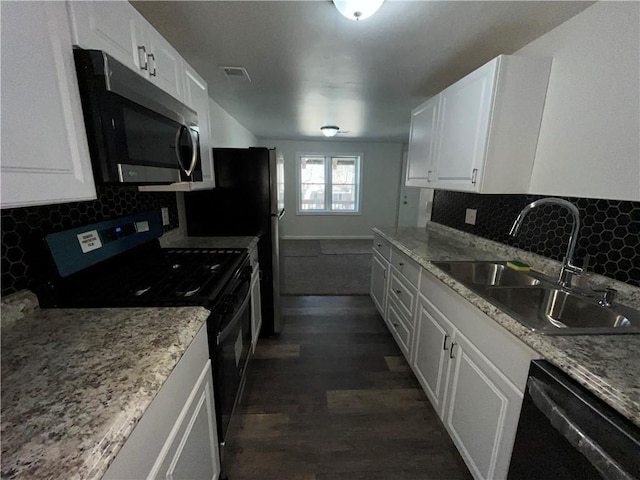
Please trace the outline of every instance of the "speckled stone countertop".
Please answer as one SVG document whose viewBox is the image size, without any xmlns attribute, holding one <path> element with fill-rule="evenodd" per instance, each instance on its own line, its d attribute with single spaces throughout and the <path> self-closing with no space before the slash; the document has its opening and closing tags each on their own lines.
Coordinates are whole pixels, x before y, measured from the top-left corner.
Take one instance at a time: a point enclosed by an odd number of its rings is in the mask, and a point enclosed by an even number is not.
<svg viewBox="0 0 640 480">
<path fill-rule="evenodd" d="M 373 228 L 374 231 L 417 262 L 425 269 L 447 285 L 547 360 L 554 364 L 640 427 L 640 335 L 605 335 L 549 336 L 528 330 L 510 316 L 479 296 L 435 266 L 430 262 L 441 260 L 520 260 L 529 264 L 534 270 L 555 277 L 559 269 L 559 263 L 540 256 L 433 223 L 428 223 L 426 229 L 410 228 Z M 637 309 L 640 308 L 640 289 L 608 278 L 590 274 L 581 279 L 583 286 L 612 286 L 619 290 L 619 302 Z"/>
<path fill-rule="evenodd" d="M 1 424 L 2 446 L 1 470 L 2 478 L 55 479 L 90 479 L 102 476 L 208 317 L 209 311 L 201 307 L 78 309 L 41 309 L 37 307 L 37 300 L 31 292 L 24 291 L 2 299 L 2 336 L 1 343 L 2 405 Z"/>
<path fill-rule="evenodd" d="M 186 236 L 180 229 L 174 229 L 164 234 L 160 239 L 160 243 L 163 248 L 245 248 L 250 252 L 258 243 L 260 237 L 254 236 L 231 236 L 209 237 L 194 237 Z"/>
</svg>

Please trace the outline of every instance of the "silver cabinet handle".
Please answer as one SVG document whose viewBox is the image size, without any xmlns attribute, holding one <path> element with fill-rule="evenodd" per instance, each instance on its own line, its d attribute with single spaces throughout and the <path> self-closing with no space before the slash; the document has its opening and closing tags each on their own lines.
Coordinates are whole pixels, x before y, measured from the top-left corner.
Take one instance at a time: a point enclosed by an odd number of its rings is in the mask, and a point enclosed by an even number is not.
<svg viewBox="0 0 640 480">
<path fill-rule="evenodd" d="M 152 76 L 156 76 L 157 71 L 156 66 L 155 54 L 151 53 L 146 56 L 153 61 L 153 68 L 152 72 L 150 69 L 149 75 Z"/>
<path fill-rule="evenodd" d="M 448 341 L 449 335 L 447 334 L 445 334 L 443 344 L 443 350 L 448 350 L 447 343 L 447 339 Z"/>
<path fill-rule="evenodd" d="M 454 348 L 456 345 L 456 343 L 452 343 L 450 348 L 450 352 L 449 357 L 450 359 L 454 359 L 455 358 L 453 354 Z"/>
<path fill-rule="evenodd" d="M 432 172 L 430 169 L 428 172 L 427 170 L 427 179 L 426 177 L 427 182 L 431 182 L 430 176 Z"/>
<path fill-rule="evenodd" d="M 477 180 L 478 169 L 476 168 L 475 167 L 472 171 L 472 175 L 471 182 L 474 186 L 475 185 Z"/>
<path fill-rule="evenodd" d="M 142 70 L 148 70 L 148 60 L 145 46 L 138 46 L 138 56 L 140 67 L 138 67 Z"/>
</svg>

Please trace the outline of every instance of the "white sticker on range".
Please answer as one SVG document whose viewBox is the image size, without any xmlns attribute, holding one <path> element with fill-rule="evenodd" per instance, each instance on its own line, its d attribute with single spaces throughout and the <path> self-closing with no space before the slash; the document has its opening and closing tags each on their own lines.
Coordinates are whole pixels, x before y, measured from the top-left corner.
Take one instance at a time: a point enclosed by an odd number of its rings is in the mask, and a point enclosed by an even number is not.
<svg viewBox="0 0 640 480">
<path fill-rule="evenodd" d="M 102 247 L 102 244 L 97 230 L 92 230 L 77 235 L 78 240 L 83 253 L 87 253 Z"/>
</svg>

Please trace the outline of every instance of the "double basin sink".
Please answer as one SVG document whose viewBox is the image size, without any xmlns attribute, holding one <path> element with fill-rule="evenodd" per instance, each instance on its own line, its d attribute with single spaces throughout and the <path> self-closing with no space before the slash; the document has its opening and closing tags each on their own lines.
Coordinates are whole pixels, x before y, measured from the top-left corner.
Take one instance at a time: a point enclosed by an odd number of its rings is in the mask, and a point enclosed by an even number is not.
<svg viewBox="0 0 640 480">
<path fill-rule="evenodd" d="M 561 287 L 550 279 L 536 272 L 523 272 L 514 270 L 506 266 L 506 262 L 480 261 L 445 261 L 432 263 L 482 297 L 509 314 L 527 328 L 548 335 L 609 334 L 640 333 L 640 312 L 621 305 L 605 306 L 599 305 L 597 298 Z"/>
</svg>

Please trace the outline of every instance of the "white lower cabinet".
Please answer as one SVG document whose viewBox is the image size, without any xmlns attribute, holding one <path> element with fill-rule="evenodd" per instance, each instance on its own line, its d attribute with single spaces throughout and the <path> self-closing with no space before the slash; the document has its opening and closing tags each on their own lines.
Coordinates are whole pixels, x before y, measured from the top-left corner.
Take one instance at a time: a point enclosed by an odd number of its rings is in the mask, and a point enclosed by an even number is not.
<svg viewBox="0 0 640 480">
<path fill-rule="evenodd" d="M 207 341 L 207 329 L 204 325 L 152 402 L 105 474 L 103 480 L 142 479 L 160 479 L 175 480 L 182 479 L 215 480 L 219 478 L 220 472 L 212 373 Z"/>
<path fill-rule="evenodd" d="M 435 408 L 474 478 L 479 479 L 506 479 L 530 362 L 539 356 L 444 284 L 423 269 L 420 276 L 420 291 L 416 316 L 414 352 L 411 364 L 415 374 Z"/>
<path fill-rule="evenodd" d="M 384 306 L 384 319 L 399 347 L 409 362 L 415 375 L 438 414 L 474 478 L 495 480 L 506 478 L 529 369 L 530 361 L 540 356 L 457 293 L 387 241 L 376 235 L 374 239 L 371 296 L 378 309 Z"/>
<path fill-rule="evenodd" d="M 446 427 L 474 477 L 482 479 L 493 479 L 506 478 L 523 398 L 523 394 L 510 382 L 502 374 L 499 369 L 482 354 L 460 331 L 456 331 L 452 339 L 449 355 L 448 378 L 443 420 Z"/>
<path fill-rule="evenodd" d="M 389 262 L 374 250 L 372 259 L 371 282 L 370 295 L 379 313 L 384 317 L 385 313 L 386 305 L 387 273 L 389 269 Z"/>
<path fill-rule="evenodd" d="M 430 302 L 420 294 L 416 313 L 415 332 L 415 342 L 414 355 L 412 361 L 412 367 L 417 378 L 436 410 L 442 416 L 443 414 L 443 399 L 445 391 L 447 369 L 449 361 L 449 350 L 455 328 Z"/>
</svg>

